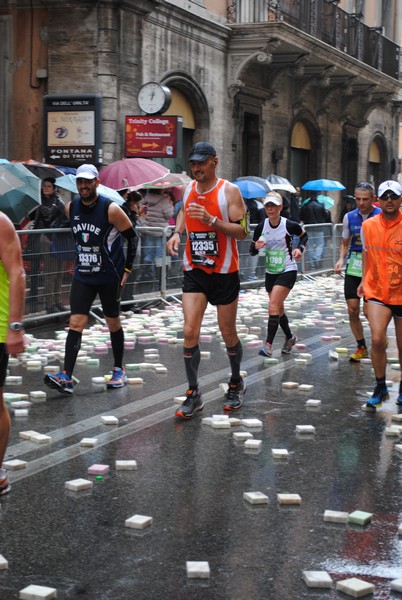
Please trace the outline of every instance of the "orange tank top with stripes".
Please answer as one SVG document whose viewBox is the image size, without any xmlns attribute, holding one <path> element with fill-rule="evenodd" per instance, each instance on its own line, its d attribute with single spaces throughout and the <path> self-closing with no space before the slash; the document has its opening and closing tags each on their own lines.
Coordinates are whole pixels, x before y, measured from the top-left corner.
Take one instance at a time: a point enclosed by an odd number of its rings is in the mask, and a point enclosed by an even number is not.
<svg viewBox="0 0 402 600">
<path fill-rule="evenodd" d="M 197 184 L 194 180 L 186 190 L 183 200 L 183 209 L 185 213 L 185 221 L 187 233 L 187 238 L 183 261 L 183 267 L 185 271 L 197 268 L 201 269 L 208 273 L 218 273 L 225 274 L 239 271 L 239 258 L 236 240 L 197 219 L 188 217 L 187 208 L 190 203 L 202 204 L 210 215 L 226 222 L 230 222 L 228 214 L 228 206 L 225 193 L 225 186 L 226 180 L 219 178 L 216 184 L 211 190 L 201 194 L 197 192 Z"/>
</svg>

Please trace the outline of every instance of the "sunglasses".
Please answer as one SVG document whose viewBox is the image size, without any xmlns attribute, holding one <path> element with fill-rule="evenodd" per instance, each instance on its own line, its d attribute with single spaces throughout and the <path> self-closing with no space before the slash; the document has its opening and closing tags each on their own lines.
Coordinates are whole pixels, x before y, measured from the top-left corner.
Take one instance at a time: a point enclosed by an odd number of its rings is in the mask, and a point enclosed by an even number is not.
<svg viewBox="0 0 402 600">
<path fill-rule="evenodd" d="M 387 192 L 380 196 L 381 201 L 382 200 L 388 200 L 386 199 L 396 200 L 400 199 L 401 196 L 392 192 Z"/>
</svg>

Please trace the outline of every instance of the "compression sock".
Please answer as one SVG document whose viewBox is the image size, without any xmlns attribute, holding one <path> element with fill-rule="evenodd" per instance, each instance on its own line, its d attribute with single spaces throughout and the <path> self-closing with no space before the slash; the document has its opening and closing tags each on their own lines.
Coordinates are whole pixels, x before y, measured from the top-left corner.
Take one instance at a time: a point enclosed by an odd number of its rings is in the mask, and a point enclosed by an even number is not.
<svg viewBox="0 0 402 600">
<path fill-rule="evenodd" d="M 227 352 L 229 359 L 230 364 L 232 373 L 231 374 L 231 378 L 230 382 L 235 384 L 239 383 L 241 379 L 240 374 L 240 367 L 243 354 L 242 346 L 240 340 L 238 340 L 237 345 L 230 347 L 226 347 Z"/>
<path fill-rule="evenodd" d="M 279 315 L 269 315 L 267 331 L 267 335 L 266 342 L 270 344 L 272 344 L 278 329 L 279 325 Z"/>
<path fill-rule="evenodd" d="M 289 325 L 288 319 L 286 314 L 284 313 L 279 319 L 279 324 L 287 339 L 291 339 L 292 338 L 292 334 Z"/>
<path fill-rule="evenodd" d="M 196 389 L 198 385 L 198 369 L 200 361 L 200 349 L 198 344 L 191 348 L 183 347 L 183 355 L 185 366 L 186 373 L 190 389 Z"/>
<path fill-rule="evenodd" d="M 376 382 L 377 386 L 383 389 L 387 388 L 386 387 L 386 381 L 385 377 L 381 378 L 376 378 Z"/>
<path fill-rule="evenodd" d="M 114 358 L 114 367 L 122 369 L 123 365 L 124 343 L 124 333 L 122 327 L 120 329 L 114 332 L 110 332 L 111 345 Z"/>
<path fill-rule="evenodd" d="M 81 343 L 82 333 L 75 330 L 69 329 L 68 334 L 66 339 L 65 350 L 64 367 L 64 371 L 71 377 L 74 369 L 78 353 L 81 347 Z"/>
</svg>

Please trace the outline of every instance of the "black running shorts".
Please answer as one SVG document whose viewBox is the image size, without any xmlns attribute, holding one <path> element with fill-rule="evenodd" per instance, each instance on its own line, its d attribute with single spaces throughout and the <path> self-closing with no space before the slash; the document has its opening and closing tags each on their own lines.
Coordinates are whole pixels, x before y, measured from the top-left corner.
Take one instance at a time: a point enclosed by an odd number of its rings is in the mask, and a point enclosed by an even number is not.
<svg viewBox="0 0 402 600">
<path fill-rule="evenodd" d="M 75 314 L 88 315 L 95 299 L 98 293 L 104 315 L 108 317 L 114 318 L 119 316 L 120 308 L 120 300 L 122 288 L 118 279 L 109 284 L 99 285 L 94 286 L 85 284 L 73 278 L 70 293 L 70 300 L 71 314 Z"/>
<path fill-rule="evenodd" d="M 359 296 L 357 294 L 357 289 L 361 282 L 361 278 L 354 276 L 345 274 L 344 285 L 344 295 L 346 300 L 351 299 L 359 299 Z"/>
<path fill-rule="evenodd" d="M 293 270 L 289 271 L 285 271 L 281 273 L 275 274 L 265 273 L 265 288 L 268 293 L 270 293 L 275 285 L 282 286 L 291 289 L 293 288 L 297 278 L 298 272 L 297 270 Z"/>
<path fill-rule="evenodd" d="M 6 347 L 5 343 L 0 343 L 0 388 L 4 387 L 7 372 L 8 360 L 9 356 L 7 352 L 6 351 Z"/>
<path fill-rule="evenodd" d="M 226 305 L 230 304 L 237 299 L 240 291 L 240 278 L 238 272 L 226 274 L 216 273 L 207 273 L 201 269 L 196 268 L 189 271 L 184 271 L 183 284 L 182 289 L 183 293 L 202 293 L 206 296 L 209 303 L 213 305 Z"/>
<path fill-rule="evenodd" d="M 393 317 L 400 318 L 402 318 L 402 306 L 400 305 L 394 305 L 386 304 L 383 302 L 374 298 L 370 298 L 372 299 L 367 300 L 367 302 L 381 305 L 387 308 L 391 311 Z"/>
</svg>

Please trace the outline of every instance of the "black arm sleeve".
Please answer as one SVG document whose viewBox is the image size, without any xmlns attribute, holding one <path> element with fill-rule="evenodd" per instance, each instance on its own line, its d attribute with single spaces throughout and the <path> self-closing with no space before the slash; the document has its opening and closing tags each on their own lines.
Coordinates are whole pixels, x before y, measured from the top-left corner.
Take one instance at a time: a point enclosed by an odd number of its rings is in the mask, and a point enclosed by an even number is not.
<svg viewBox="0 0 402 600">
<path fill-rule="evenodd" d="M 127 230 L 120 232 L 127 240 L 126 260 L 125 265 L 125 271 L 131 272 L 136 253 L 137 248 L 138 244 L 138 238 L 136 233 L 134 227 L 127 228 Z"/>
<path fill-rule="evenodd" d="M 250 255 L 253 256 L 257 255 L 259 251 L 255 248 L 255 243 L 260 237 L 262 233 L 264 223 L 265 219 L 257 225 L 254 231 L 253 238 L 253 240 L 250 245 L 249 250 Z"/>
</svg>

